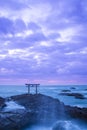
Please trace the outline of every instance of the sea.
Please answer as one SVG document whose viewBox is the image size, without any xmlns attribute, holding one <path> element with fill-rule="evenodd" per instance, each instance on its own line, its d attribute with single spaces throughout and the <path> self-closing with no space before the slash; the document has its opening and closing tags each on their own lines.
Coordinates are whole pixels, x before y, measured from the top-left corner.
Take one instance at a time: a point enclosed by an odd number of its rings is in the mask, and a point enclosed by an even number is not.
<svg viewBox="0 0 87 130">
<path fill-rule="evenodd" d="M 87 99 L 82 99 L 78 99 L 73 96 L 68 96 L 60 95 L 61 92 L 66 92 L 66 91 L 70 93 L 78 93 L 82 94 L 85 98 L 87 98 L 87 85 L 40 85 L 38 88 L 38 93 L 39 93 L 50 96 L 54 98 L 58 99 L 66 105 L 75 106 L 77 106 L 83 108 L 87 108 Z M 45 126 L 40 124 L 36 125 L 30 126 L 23 130 L 87 130 L 87 124 L 84 122 L 79 121 L 75 119 L 65 120 L 65 117 L 64 120 L 60 120 L 57 122 L 55 122 L 55 124 L 51 126 L 47 125 Z M 24 85 L 0 85 L 0 97 L 9 97 L 14 95 L 25 94 L 23 93 L 28 93 L 28 88 Z M 12 109 L 13 108 L 18 109 L 15 107 L 19 107 L 17 106 L 13 103 L 11 101 L 11 105 L 10 103 L 8 109 Z M 34 87 L 31 87 L 30 91 L 33 95 L 35 92 L 36 91 Z M 57 126 L 57 124 L 61 126 L 59 129 L 54 127 L 56 124 Z"/>
</svg>

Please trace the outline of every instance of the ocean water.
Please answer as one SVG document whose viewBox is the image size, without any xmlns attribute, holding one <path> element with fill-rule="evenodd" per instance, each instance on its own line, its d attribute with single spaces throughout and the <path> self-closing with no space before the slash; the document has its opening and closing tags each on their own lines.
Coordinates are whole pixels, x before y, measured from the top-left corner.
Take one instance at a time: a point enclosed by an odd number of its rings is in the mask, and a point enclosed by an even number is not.
<svg viewBox="0 0 87 130">
<path fill-rule="evenodd" d="M 76 99 L 75 97 L 71 96 L 67 97 L 69 96 L 65 96 L 59 95 L 62 91 L 63 90 L 70 90 L 72 94 L 73 93 L 80 93 L 84 95 L 86 98 L 87 96 L 87 85 L 45 85 L 38 87 L 38 93 L 40 93 L 51 96 L 51 97 L 56 98 L 63 102 L 67 105 L 76 106 L 83 107 L 87 107 L 87 99 Z M 27 93 L 27 87 L 24 85 L 0 85 L 0 96 L 4 97 L 8 97 L 13 95 L 24 94 L 22 93 Z M 31 93 L 35 93 L 35 88 L 31 88 Z"/>
<path fill-rule="evenodd" d="M 84 107 L 87 108 L 87 99 L 76 99 L 75 97 L 71 96 L 67 96 L 59 95 L 62 91 L 63 90 L 70 90 L 70 93 L 80 93 L 84 95 L 86 98 L 87 96 L 87 85 L 40 85 L 42 86 L 38 87 L 38 93 L 40 93 L 50 96 L 54 98 L 56 98 L 63 102 L 65 103 L 63 104 L 74 106 Z M 87 124 L 84 124 L 86 123 L 76 121 L 76 120 L 71 119 L 67 121 L 63 120 L 61 124 L 61 121 L 55 122 L 55 124 L 61 125 L 61 128 L 61 129 L 56 128 L 53 126 L 56 126 L 52 124 L 52 126 L 43 126 L 39 124 L 40 125 L 35 125 L 34 127 L 34 125 L 25 129 L 26 130 L 74 130 L 72 129 L 77 130 L 87 130 Z M 26 91 L 28 91 L 26 86 L 24 85 L 0 85 L 0 96 L 3 97 L 8 97 L 14 95 L 23 94 L 28 92 Z M 7 103 L 8 104 L 8 108 L 7 106 L 6 110 L 11 109 L 12 106 L 21 107 L 13 104 L 15 103 L 13 102 Z M 31 93 L 35 94 L 35 88 L 32 87 L 31 89 Z M 65 124 L 65 125 L 62 125 L 62 123 Z M 62 126 L 64 126 L 64 128 L 62 128 Z"/>
</svg>

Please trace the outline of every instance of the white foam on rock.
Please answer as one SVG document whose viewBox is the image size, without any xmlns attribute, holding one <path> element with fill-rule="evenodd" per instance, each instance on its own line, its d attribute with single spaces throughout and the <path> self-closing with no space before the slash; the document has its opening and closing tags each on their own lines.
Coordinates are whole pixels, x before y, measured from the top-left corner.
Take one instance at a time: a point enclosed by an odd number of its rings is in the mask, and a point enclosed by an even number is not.
<svg viewBox="0 0 87 130">
<path fill-rule="evenodd" d="M 20 109 L 25 109 L 25 107 L 16 103 L 17 102 L 11 101 L 7 101 L 6 104 L 6 108 L 5 106 L 4 111 L 7 111 Z"/>
</svg>

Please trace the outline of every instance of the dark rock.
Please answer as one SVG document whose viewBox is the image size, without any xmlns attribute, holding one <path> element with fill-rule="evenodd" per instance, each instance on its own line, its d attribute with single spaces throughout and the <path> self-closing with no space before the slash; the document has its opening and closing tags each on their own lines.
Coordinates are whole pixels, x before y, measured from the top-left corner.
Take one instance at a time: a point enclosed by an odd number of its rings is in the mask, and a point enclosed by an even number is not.
<svg viewBox="0 0 87 130">
<path fill-rule="evenodd" d="M 67 106 L 65 107 L 67 114 L 68 114 L 72 117 L 85 120 L 86 122 L 87 120 L 87 108 L 83 108 L 75 107 Z"/>
<path fill-rule="evenodd" d="M 21 105 L 25 107 L 25 109 L 23 110 L 19 109 L 11 111 L 11 110 L 6 112 L 2 111 L 0 113 L 0 130 L 11 130 L 20 129 L 25 126 L 31 124 L 39 123 L 43 123 L 45 124 L 49 122 L 49 123 L 53 123 L 54 122 L 58 120 L 56 119 L 63 117 L 65 112 L 64 111 L 64 104 L 59 101 L 59 100 L 51 98 L 51 97 L 39 94 L 37 95 L 31 95 L 33 94 L 29 95 L 25 94 L 23 95 L 13 96 L 12 95 L 11 100 L 16 102 Z"/>
<path fill-rule="evenodd" d="M 62 92 L 71 92 L 71 90 L 69 90 L 65 89 L 67 90 L 62 90 Z"/>
<path fill-rule="evenodd" d="M 69 96 L 73 96 L 78 99 L 87 99 L 84 97 L 85 96 L 79 93 L 66 93 L 62 92 L 64 93 L 60 93 L 60 95 Z"/>
<path fill-rule="evenodd" d="M 71 89 L 77 89 L 75 87 L 71 87 Z"/>
<path fill-rule="evenodd" d="M 5 105 L 5 99 L 1 97 L 0 98 L 0 109 L 2 109 Z"/>
<path fill-rule="evenodd" d="M 22 96 L 20 95 L 16 97 L 16 96 L 11 97 L 12 99 L 13 100 L 17 102 L 19 104 L 25 106 L 26 109 L 32 112 L 35 112 L 36 113 L 36 117 L 34 117 L 38 120 L 37 121 L 46 123 L 47 121 L 48 120 L 48 121 L 56 119 L 61 117 L 62 115 L 63 117 L 64 112 L 62 111 L 64 111 L 63 107 L 64 109 L 64 104 L 59 101 L 60 100 L 55 99 L 55 100 L 51 97 L 40 94 L 36 95 L 29 95 L 25 94 L 27 95 L 22 95 Z M 45 120 L 46 118 L 47 120 Z"/>
</svg>

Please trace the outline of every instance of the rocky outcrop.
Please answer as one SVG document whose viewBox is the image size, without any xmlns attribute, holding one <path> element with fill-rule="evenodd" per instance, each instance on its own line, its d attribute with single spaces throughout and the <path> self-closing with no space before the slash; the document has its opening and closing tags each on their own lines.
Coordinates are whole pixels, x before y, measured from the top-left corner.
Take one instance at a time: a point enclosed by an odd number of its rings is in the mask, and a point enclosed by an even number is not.
<svg viewBox="0 0 87 130">
<path fill-rule="evenodd" d="M 77 89 L 75 87 L 71 87 L 71 89 Z"/>
<path fill-rule="evenodd" d="M 40 94 L 36 95 L 37 94 L 33 95 L 23 94 L 25 95 L 19 95 L 10 97 L 10 101 L 11 100 L 25 107 L 25 109 L 20 109 L 14 110 L 10 111 L 12 110 L 6 112 L 5 110 L 4 112 L 4 108 L 0 113 L 0 130 L 15 130 L 15 129 L 19 130 L 27 125 L 31 124 L 40 123 L 44 123 L 44 124 L 48 123 L 52 123 L 63 117 L 65 113 L 64 110 L 64 104 L 59 101 L 59 100 L 51 98 L 51 97 Z"/>
<path fill-rule="evenodd" d="M 47 123 L 52 123 L 52 124 L 59 119 L 69 118 L 67 117 L 70 116 L 74 118 L 82 119 L 87 121 L 87 109 L 85 108 L 81 108 L 68 106 L 64 105 L 65 104 L 61 102 L 57 99 L 55 99 L 51 97 L 40 94 L 35 95 L 29 94 L 31 95 L 25 94 L 24 94 L 22 95 L 13 96 L 9 98 L 10 100 L 15 102 L 20 105 L 24 106 L 25 109 L 17 109 L 6 111 L 5 112 L 3 108 L 0 112 L 0 130 L 20 130 L 27 125 L 31 124 L 40 123 L 49 124 Z"/>
<path fill-rule="evenodd" d="M 5 99 L 1 97 L 0 98 L 0 109 L 2 109 L 5 105 Z"/>
<path fill-rule="evenodd" d="M 35 120 L 36 118 L 38 123 L 38 121 L 41 122 L 46 123 L 48 119 L 49 122 L 53 122 L 53 120 L 57 120 L 59 118 L 63 117 L 65 113 L 64 110 L 64 104 L 58 100 L 56 99 L 54 99 L 51 97 L 40 94 L 36 95 L 37 94 L 33 95 L 31 95 L 33 94 L 29 95 L 25 94 L 27 95 L 22 95 L 10 97 L 13 98 L 11 99 L 17 102 L 19 104 L 25 107 L 26 109 L 27 110 L 35 114 Z"/>
<path fill-rule="evenodd" d="M 71 93 L 63 92 L 58 95 L 70 96 L 73 96 L 78 99 L 87 99 L 84 97 L 85 96 L 79 93 Z"/>
<path fill-rule="evenodd" d="M 66 90 L 62 90 L 62 92 L 71 92 L 71 90 L 70 90 L 64 89 Z"/>
<path fill-rule="evenodd" d="M 87 121 L 87 108 L 81 108 L 77 107 L 65 106 L 66 112 L 67 114 L 74 118 L 76 118 L 81 119 Z"/>
</svg>

